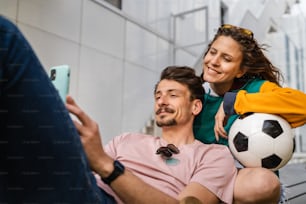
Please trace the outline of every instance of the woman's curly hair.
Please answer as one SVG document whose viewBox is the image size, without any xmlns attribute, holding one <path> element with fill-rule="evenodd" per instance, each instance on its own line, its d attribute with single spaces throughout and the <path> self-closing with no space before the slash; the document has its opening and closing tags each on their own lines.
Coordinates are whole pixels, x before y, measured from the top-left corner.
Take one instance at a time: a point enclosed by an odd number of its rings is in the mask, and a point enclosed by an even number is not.
<svg viewBox="0 0 306 204">
<path fill-rule="evenodd" d="M 235 80 L 246 81 L 252 78 L 259 78 L 273 82 L 279 85 L 283 79 L 283 77 L 278 68 L 273 65 L 270 61 L 265 55 L 263 51 L 266 51 L 266 45 L 259 45 L 257 41 L 255 40 L 251 31 L 240 27 L 234 26 L 221 26 L 218 30 L 216 34 L 213 39 L 208 46 L 207 50 L 205 51 L 204 58 L 208 51 L 210 50 L 211 46 L 216 39 L 221 36 L 226 36 L 230 37 L 239 43 L 243 56 L 242 61 L 240 67 L 246 69 L 246 72 L 243 77 Z M 243 32 L 247 30 L 249 32 Z"/>
</svg>

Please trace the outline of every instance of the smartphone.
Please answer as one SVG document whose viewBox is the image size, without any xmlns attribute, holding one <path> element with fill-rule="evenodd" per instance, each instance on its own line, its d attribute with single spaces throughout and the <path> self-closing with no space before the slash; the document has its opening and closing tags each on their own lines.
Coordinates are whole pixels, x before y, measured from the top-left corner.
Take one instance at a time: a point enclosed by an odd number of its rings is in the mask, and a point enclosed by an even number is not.
<svg viewBox="0 0 306 204">
<path fill-rule="evenodd" d="M 64 103 L 65 103 L 67 94 L 69 93 L 70 77 L 70 69 L 69 65 L 59 65 L 61 66 L 57 66 L 51 67 L 50 72 L 50 78 L 53 84 L 58 91 L 60 96 Z"/>
</svg>

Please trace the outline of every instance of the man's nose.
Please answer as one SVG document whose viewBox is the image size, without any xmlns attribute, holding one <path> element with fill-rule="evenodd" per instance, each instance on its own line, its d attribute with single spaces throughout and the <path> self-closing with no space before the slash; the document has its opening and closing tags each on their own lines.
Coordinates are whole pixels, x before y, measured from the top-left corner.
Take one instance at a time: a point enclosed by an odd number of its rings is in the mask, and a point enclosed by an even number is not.
<svg viewBox="0 0 306 204">
<path fill-rule="evenodd" d="M 158 100 L 157 99 L 157 104 L 160 106 L 167 105 L 168 103 L 168 101 L 167 96 L 160 96 Z"/>
</svg>

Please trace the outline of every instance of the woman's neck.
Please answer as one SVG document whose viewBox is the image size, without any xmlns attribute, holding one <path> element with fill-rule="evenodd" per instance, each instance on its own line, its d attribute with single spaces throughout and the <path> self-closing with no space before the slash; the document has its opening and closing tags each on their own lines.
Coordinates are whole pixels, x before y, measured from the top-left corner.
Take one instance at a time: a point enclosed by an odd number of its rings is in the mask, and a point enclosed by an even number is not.
<svg viewBox="0 0 306 204">
<path fill-rule="evenodd" d="M 229 91 L 232 85 L 232 82 L 231 84 L 227 83 L 228 84 L 222 83 L 223 84 L 219 83 L 208 83 L 210 84 L 210 88 L 217 94 L 220 96 L 222 96 L 227 92 Z"/>
</svg>

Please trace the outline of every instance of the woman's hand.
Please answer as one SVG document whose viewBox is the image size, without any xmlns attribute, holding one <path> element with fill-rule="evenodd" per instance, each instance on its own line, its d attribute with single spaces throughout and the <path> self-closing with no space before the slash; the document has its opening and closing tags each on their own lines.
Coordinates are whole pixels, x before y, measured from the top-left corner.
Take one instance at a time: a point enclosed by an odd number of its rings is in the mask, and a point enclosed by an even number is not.
<svg viewBox="0 0 306 204">
<path fill-rule="evenodd" d="M 220 136 L 227 139 L 227 134 L 224 128 L 224 124 L 226 116 L 223 108 L 223 101 L 220 105 L 220 106 L 215 116 L 215 122 L 214 131 L 216 140 L 219 141 L 219 136 Z"/>
</svg>

